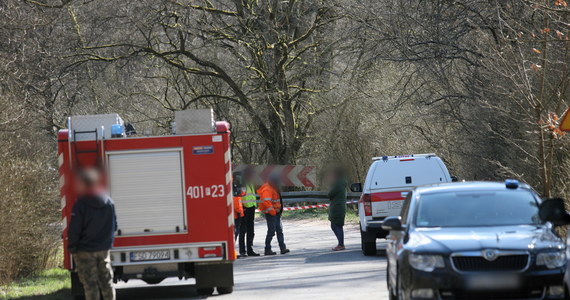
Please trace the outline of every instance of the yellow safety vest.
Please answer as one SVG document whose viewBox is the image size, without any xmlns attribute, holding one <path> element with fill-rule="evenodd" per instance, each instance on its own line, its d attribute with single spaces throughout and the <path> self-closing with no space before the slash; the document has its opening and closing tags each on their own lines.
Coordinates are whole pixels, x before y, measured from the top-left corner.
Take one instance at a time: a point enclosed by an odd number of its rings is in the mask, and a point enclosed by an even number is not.
<svg viewBox="0 0 570 300">
<path fill-rule="evenodd" d="M 254 186 L 250 184 L 246 184 L 246 193 L 242 198 L 242 203 L 244 208 L 248 208 L 255 207 L 256 205 L 256 192 Z"/>
</svg>

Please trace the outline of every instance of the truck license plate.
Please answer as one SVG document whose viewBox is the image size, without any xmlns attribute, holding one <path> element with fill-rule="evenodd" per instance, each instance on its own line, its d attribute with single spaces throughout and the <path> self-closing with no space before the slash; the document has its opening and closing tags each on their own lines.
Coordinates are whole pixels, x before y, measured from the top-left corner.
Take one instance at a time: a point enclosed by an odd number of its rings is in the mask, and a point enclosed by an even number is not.
<svg viewBox="0 0 570 300">
<path fill-rule="evenodd" d="M 131 252 L 130 255 L 130 259 L 132 262 L 139 261 L 163 260 L 169 260 L 170 258 L 170 251 L 168 250 L 158 250 L 154 251 L 147 251 Z"/>
</svg>

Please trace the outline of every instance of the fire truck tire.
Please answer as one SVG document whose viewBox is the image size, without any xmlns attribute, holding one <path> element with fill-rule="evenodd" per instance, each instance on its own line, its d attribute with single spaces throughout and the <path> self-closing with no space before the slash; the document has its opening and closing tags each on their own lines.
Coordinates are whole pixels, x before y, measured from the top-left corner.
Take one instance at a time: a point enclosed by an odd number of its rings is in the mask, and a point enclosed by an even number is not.
<svg viewBox="0 0 570 300">
<path fill-rule="evenodd" d="M 72 298 L 75 300 L 83 300 L 85 299 L 83 286 L 79 279 L 79 278 L 76 272 L 70 272 L 71 282 L 71 288 Z"/>
<path fill-rule="evenodd" d="M 220 287 L 225 288 L 234 286 L 233 273 L 233 263 L 228 261 L 223 262 L 217 262 L 197 264 L 194 267 L 194 276 L 196 280 L 196 286 L 198 290 L 205 289 L 210 289 L 210 287 Z"/>
<path fill-rule="evenodd" d="M 231 287 L 217 287 L 217 290 L 220 295 L 229 294 L 231 294 L 233 291 L 233 287 L 229 286 Z"/>
<path fill-rule="evenodd" d="M 198 288 L 197 291 L 198 295 L 203 296 L 211 296 L 213 294 L 214 290 L 214 288 Z"/>
</svg>

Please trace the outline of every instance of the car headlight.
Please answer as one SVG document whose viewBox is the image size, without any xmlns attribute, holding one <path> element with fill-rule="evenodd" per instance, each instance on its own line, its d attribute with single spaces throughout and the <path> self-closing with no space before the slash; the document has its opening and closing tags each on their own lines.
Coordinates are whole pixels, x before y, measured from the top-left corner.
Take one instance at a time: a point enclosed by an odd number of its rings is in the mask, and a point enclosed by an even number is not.
<svg viewBox="0 0 570 300">
<path fill-rule="evenodd" d="M 410 254 L 409 258 L 409 262 L 411 266 L 415 269 L 422 271 L 428 272 L 432 272 L 436 268 L 442 268 L 445 266 L 444 261 L 442 256 L 438 255 L 416 254 Z"/>
<path fill-rule="evenodd" d="M 536 261 L 536 265 L 539 266 L 545 266 L 550 269 L 559 268 L 565 265 L 566 261 L 566 256 L 564 251 L 557 251 L 553 252 L 547 252 L 539 253 L 537 256 Z"/>
</svg>

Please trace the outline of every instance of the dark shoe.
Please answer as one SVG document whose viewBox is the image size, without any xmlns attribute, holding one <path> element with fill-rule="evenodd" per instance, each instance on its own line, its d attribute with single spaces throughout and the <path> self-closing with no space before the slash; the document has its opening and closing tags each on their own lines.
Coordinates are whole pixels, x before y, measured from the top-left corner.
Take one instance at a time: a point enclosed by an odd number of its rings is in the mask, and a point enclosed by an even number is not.
<svg viewBox="0 0 570 300">
<path fill-rule="evenodd" d="M 268 256 L 269 255 L 276 255 L 277 253 L 273 251 L 268 251 L 266 250 L 264 254 L 264 255 Z"/>
<path fill-rule="evenodd" d="M 281 254 L 286 254 L 290 252 L 290 250 L 288 249 L 282 249 L 281 252 Z"/>
<path fill-rule="evenodd" d="M 256 253 L 252 251 L 253 252 L 248 252 L 247 255 L 250 256 L 254 257 L 259 256 L 261 255 L 258 253 Z"/>
<path fill-rule="evenodd" d="M 248 255 L 244 253 L 240 253 L 237 257 L 238 259 L 242 258 L 246 258 Z"/>
</svg>

